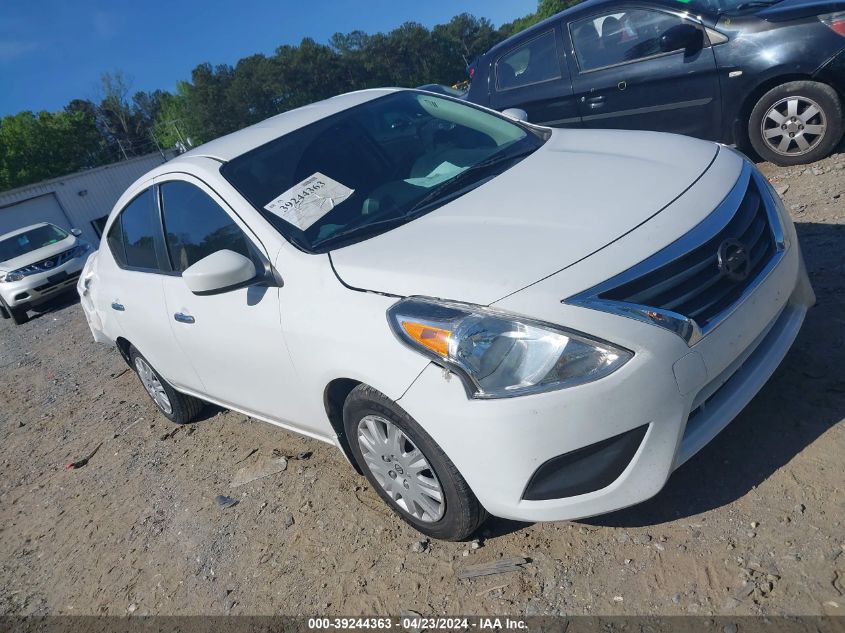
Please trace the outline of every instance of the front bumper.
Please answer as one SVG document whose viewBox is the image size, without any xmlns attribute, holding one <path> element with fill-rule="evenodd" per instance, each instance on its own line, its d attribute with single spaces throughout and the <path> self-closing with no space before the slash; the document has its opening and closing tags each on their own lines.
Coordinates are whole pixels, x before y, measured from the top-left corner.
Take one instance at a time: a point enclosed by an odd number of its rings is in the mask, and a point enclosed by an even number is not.
<svg viewBox="0 0 845 633">
<path fill-rule="evenodd" d="M 595 319 L 616 329 L 620 335 L 615 338 L 606 331 L 601 335 L 620 343 L 647 335 L 653 343 L 640 349 L 629 363 L 606 379 L 561 391 L 501 400 L 469 400 L 458 378 L 431 364 L 398 402 L 430 434 L 451 459 L 485 508 L 495 516 L 526 521 L 575 519 L 614 511 L 646 500 L 660 491 L 673 471 L 711 441 L 742 410 L 767 381 L 787 353 L 814 298 L 797 242 L 793 242 L 776 268 L 718 327 L 690 348 L 674 334 L 618 316 L 596 315 Z M 557 457 L 646 426 L 644 437 L 627 465 L 613 482 L 591 492 L 556 499 L 526 500 L 526 488 L 539 467 Z"/>
<path fill-rule="evenodd" d="M 30 275 L 16 282 L 0 282 L 0 295 L 9 307 L 30 307 L 45 302 L 56 295 L 74 287 L 80 275 L 88 254 L 71 259 L 51 270 Z"/>
</svg>

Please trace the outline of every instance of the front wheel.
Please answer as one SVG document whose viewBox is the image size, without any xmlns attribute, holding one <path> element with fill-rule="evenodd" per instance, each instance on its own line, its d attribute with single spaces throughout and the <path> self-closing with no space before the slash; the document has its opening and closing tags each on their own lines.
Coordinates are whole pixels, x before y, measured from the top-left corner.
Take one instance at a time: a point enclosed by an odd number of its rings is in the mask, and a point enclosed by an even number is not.
<svg viewBox="0 0 845 633">
<path fill-rule="evenodd" d="M 145 389 L 161 413 L 170 420 L 178 424 L 185 424 L 194 420 L 200 412 L 203 406 L 203 402 L 197 399 L 178 392 L 165 380 L 157 373 L 134 346 L 130 348 L 130 362 Z"/>
<path fill-rule="evenodd" d="M 843 105 L 837 92 L 827 84 L 811 81 L 794 81 L 776 87 L 763 95 L 751 112 L 748 133 L 751 144 L 760 157 L 777 165 L 786 166 L 815 162 L 826 157 L 833 151 L 843 134 Z"/>
<path fill-rule="evenodd" d="M 366 385 L 359 385 L 347 397 L 343 410 L 344 426 L 354 457 L 372 486 L 387 504 L 404 520 L 421 532 L 435 538 L 454 541 L 465 539 L 475 532 L 487 516 L 484 510 L 457 469 L 438 445 L 408 414 L 380 392 Z"/>
</svg>

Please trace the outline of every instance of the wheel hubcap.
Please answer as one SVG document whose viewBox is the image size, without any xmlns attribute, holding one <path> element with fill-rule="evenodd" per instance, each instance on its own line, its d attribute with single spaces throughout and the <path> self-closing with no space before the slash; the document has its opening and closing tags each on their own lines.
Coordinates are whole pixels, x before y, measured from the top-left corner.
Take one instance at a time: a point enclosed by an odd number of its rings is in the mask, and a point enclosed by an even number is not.
<svg viewBox="0 0 845 633">
<path fill-rule="evenodd" d="M 367 466 L 381 487 L 399 507 L 415 518 L 425 522 L 437 522 L 445 513 L 445 501 L 441 484 L 426 458 L 405 433 L 390 421 L 380 416 L 370 415 L 363 418 L 358 425 L 358 443 Z"/>
<path fill-rule="evenodd" d="M 138 357 L 135 361 L 135 367 L 143 385 L 153 400 L 160 409 L 167 414 L 172 414 L 172 406 L 162 384 L 157 377 L 151 368 L 142 358 Z"/>
<path fill-rule="evenodd" d="M 818 104 L 809 98 L 797 96 L 791 96 L 776 103 L 769 109 L 761 124 L 762 137 L 769 148 L 780 155 L 795 156 L 806 154 L 812 150 L 821 142 L 825 135 L 827 124 L 824 113 Z"/>
</svg>

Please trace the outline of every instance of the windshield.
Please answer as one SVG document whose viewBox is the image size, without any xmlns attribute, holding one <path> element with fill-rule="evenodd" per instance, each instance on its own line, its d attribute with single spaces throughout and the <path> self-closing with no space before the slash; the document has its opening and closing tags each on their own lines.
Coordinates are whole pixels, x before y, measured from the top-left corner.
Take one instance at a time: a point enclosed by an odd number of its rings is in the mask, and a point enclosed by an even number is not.
<svg viewBox="0 0 845 633">
<path fill-rule="evenodd" d="M 494 177 L 542 145 L 544 138 L 530 129 L 472 106 L 428 94 L 404 91 L 369 101 L 287 134 L 230 161 L 220 169 L 224 177 L 287 238 L 307 252 L 323 252 L 377 235 L 422 215 Z"/>
<path fill-rule="evenodd" d="M 47 224 L 26 231 L 0 241 L 0 261 L 7 261 L 60 241 L 68 237 L 67 233 L 55 225 Z"/>
</svg>

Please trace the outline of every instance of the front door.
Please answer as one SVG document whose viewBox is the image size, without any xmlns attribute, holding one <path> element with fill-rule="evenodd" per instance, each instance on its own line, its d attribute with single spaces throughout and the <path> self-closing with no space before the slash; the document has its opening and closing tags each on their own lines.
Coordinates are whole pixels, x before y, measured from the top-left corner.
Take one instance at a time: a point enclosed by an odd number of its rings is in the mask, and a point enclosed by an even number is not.
<svg viewBox="0 0 845 633">
<path fill-rule="evenodd" d="M 519 108 L 527 113 L 529 122 L 542 125 L 559 126 L 577 126 L 579 122 L 578 108 L 573 93 L 559 29 L 551 26 L 548 31 L 516 44 L 492 63 L 490 71 L 490 107 L 500 111 L 510 108 Z"/>
<path fill-rule="evenodd" d="M 259 269 L 269 258 L 260 241 L 217 195 L 200 181 L 189 176 L 173 174 L 158 181 L 166 246 L 173 271 L 163 282 L 168 319 L 176 340 L 192 370 L 196 372 L 201 382 L 195 391 L 223 405 L 283 423 L 306 418 L 297 408 L 298 379 L 290 358 L 280 323 L 280 288 L 258 285 L 205 296 L 194 295 L 180 277 L 183 270 L 215 251 L 227 249 L 251 258 Z"/>
<path fill-rule="evenodd" d="M 617 9 L 578 20 L 566 26 L 565 33 L 571 40 L 574 53 L 570 60 L 574 91 L 584 127 L 665 131 L 715 140 L 720 137 L 720 91 L 714 55 L 706 33 L 701 25 L 673 13 L 655 9 L 621 7 Z M 661 37 L 671 29 L 685 24 L 695 27 L 700 33 L 701 45 L 691 50 L 683 49 L 666 52 L 661 48 Z"/>
</svg>

